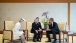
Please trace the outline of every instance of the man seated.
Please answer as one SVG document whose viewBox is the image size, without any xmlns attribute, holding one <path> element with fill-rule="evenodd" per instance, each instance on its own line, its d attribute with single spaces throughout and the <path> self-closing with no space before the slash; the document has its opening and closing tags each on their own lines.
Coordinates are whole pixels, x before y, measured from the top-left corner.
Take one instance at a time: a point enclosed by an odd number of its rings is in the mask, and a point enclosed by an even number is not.
<svg viewBox="0 0 76 43">
<path fill-rule="evenodd" d="M 25 43 L 25 39 L 23 30 L 21 28 L 21 23 L 25 21 L 24 17 L 23 19 L 22 17 L 19 21 L 19 22 L 16 23 L 14 29 L 13 30 L 13 34 L 17 34 L 21 39 L 22 43 Z"/>
<path fill-rule="evenodd" d="M 56 22 L 55 23 L 53 18 L 50 18 L 49 21 L 49 28 L 46 29 L 46 35 L 48 39 L 49 40 L 45 42 L 51 42 L 50 34 L 53 34 L 54 42 L 56 42 L 56 34 L 59 33 L 59 28 Z"/>
<path fill-rule="evenodd" d="M 32 27 L 31 32 L 34 33 L 33 42 L 39 41 L 40 43 L 40 39 L 41 35 L 40 37 L 41 31 L 42 31 L 40 27 L 41 27 L 41 24 L 37 18 L 36 18 L 34 22 L 32 23 Z"/>
</svg>

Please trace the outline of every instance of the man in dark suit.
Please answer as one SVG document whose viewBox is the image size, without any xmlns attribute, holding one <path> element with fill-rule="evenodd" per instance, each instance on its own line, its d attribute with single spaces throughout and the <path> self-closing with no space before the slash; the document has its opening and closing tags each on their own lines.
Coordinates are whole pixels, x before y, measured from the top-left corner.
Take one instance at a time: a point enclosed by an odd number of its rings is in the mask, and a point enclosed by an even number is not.
<svg viewBox="0 0 76 43">
<path fill-rule="evenodd" d="M 53 34 L 54 42 L 56 41 L 56 34 L 59 33 L 59 29 L 57 23 L 53 21 L 55 20 L 52 18 L 50 18 L 49 21 L 49 28 L 46 29 L 46 35 L 48 39 L 47 43 L 48 42 L 51 42 L 50 34 Z"/>
<path fill-rule="evenodd" d="M 41 29 L 41 23 L 37 20 L 39 19 L 35 19 L 35 22 L 32 23 L 32 28 L 31 32 L 34 33 L 33 41 L 35 42 L 38 41 L 40 42 L 39 38 L 40 40 L 40 35 L 42 30 Z"/>
</svg>

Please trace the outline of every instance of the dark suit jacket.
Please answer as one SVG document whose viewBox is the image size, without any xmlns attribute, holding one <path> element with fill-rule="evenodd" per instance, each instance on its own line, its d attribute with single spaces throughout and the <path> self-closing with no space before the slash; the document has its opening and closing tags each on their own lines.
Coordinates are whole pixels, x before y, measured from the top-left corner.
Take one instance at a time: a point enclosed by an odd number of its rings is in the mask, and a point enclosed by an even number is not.
<svg viewBox="0 0 76 43">
<path fill-rule="evenodd" d="M 40 22 L 36 24 L 37 23 L 33 22 L 32 25 L 31 33 L 34 33 L 36 31 L 34 30 L 39 30 L 39 28 L 42 29 L 41 23 Z"/>
<path fill-rule="evenodd" d="M 53 22 L 53 27 L 52 24 L 49 24 L 49 29 L 51 29 L 51 31 L 58 32 L 59 32 L 59 28 L 56 22 Z"/>
</svg>

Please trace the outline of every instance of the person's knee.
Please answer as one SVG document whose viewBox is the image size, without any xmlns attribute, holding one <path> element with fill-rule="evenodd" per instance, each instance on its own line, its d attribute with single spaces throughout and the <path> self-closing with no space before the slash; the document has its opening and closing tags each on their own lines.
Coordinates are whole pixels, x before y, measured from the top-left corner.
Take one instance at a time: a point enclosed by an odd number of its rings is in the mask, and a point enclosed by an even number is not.
<svg viewBox="0 0 76 43">
<path fill-rule="evenodd" d="M 37 34 L 38 33 L 34 33 L 35 37 Z"/>
<path fill-rule="evenodd" d="M 47 30 L 46 34 L 50 34 Z"/>
<path fill-rule="evenodd" d="M 53 31 L 51 31 L 54 35 L 56 32 L 52 30 Z"/>
<path fill-rule="evenodd" d="M 38 32 L 37 35 L 40 35 L 40 32 Z"/>
</svg>

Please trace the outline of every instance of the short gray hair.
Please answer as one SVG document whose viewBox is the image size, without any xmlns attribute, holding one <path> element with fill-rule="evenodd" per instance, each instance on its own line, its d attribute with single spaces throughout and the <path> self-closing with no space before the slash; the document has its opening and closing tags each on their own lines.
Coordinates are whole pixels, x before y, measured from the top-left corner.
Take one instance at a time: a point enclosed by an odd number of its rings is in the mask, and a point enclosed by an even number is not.
<svg viewBox="0 0 76 43">
<path fill-rule="evenodd" d="M 36 17 L 36 19 L 39 19 L 39 17 Z"/>
</svg>

